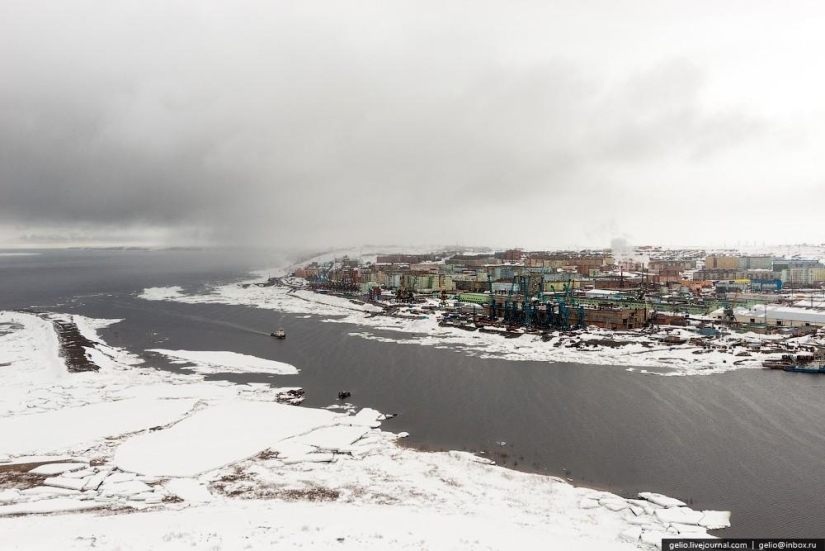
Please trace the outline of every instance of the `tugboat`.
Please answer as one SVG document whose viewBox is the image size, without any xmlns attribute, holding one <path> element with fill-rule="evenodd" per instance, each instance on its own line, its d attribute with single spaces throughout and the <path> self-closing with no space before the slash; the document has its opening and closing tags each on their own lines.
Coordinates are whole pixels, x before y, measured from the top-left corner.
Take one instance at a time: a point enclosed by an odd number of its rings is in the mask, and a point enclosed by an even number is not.
<svg viewBox="0 0 825 551">
<path fill-rule="evenodd" d="M 271 333 L 271 336 L 276 338 L 279 339 L 285 339 L 286 337 L 285 331 L 283 329 L 279 329 Z"/>
</svg>

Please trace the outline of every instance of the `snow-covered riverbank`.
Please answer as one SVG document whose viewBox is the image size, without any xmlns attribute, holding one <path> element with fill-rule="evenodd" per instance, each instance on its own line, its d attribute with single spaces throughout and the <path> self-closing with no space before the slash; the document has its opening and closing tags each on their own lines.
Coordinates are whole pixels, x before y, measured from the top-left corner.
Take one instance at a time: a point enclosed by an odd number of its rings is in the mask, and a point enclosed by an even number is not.
<svg viewBox="0 0 825 551">
<path fill-rule="evenodd" d="M 546 339 L 536 334 L 526 334 L 514 339 L 505 339 L 500 335 L 439 325 L 435 311 L 438 302 L 433 300 L 433 310 L 424 311 L 419 307 L 394 309 L 393 315 L 383 315 L 383 309 L 371 304 L 282 285 L 260 286 L 243 283 L 217 286 L 204 293 L 188 294 L 178 287 L 145 289 L 139 296 L 147 300 L 165 300 L 191 304 L 212 303 L 249 306 L 291 313 L 320 316 L 324 321 L 361 326 L 348 334 L 354 337 L 380 341 L 455 349 L 467 354 L 482 357 L 495 357 L 515 361 L 566 362 L 626 367 L 629 371 L 667 375 L 688 375 L 720 373 L 737 369 L 752 368 L 762 369 L 764 360 L 779 357 L 775 352 L 759 351 L 758 347 L 781 341 L 788 347 L 808 345 L 815 336 L 784 338 L 777 335 L 727 334 L 715 337 L 710 345 L 684 344 L 666 344 L 662 339 L 667 335 L 687 341 L 700 336 L 683 328 L 665 328 L 656 334 L 646 331 L 609 331 L 593 327 L 580 331 L 550 333 Z"/>
<path fill-rule="evenodd" d="M 728 526 L 727 513 L 696 512 L 658 495 L 635 500 L 572 485 L 558 478 L 515 472 L 464 452 L 425 453 L 396 445 L 397 435 L 382 429 L 382 414 L 366 408 L 354 415 L 275 403 L 283 388 L 204 381 L 200 374 L 183 375 L 147 368 L 137 358 L 103 343 L 93 329 L 112 322 L 76 317 L 72 319 L 95 347 L 87 352 L 100 367 L 99 372 L 66 373 L 50 322 L 31 314 L 1 312 L 0 317 L 0 386 L 3 398 L 0 425 L 0 517 L 0 536 L 12 548 L 40 549 L 96 547 L 134 549 L 285 547 L 372 549 L 398 548 L 473 549 L 537 548 L 552 543 L 576 548 L 627 549 L 654 544 L 667 534 L 706 534 L 706 529 Z M 61 513 L 84 511 L 65 523 Z"/>
</svg>

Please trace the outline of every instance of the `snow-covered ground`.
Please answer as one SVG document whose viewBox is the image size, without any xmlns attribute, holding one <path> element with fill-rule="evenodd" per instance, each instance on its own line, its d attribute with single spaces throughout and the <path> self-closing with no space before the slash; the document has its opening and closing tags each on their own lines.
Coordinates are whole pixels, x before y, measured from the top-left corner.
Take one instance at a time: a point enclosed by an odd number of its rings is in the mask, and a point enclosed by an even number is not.
<svg viewBox="0 0 825 551">
<path fill-rule="evenodd" d="M 683 328 L 667 328 L 658 334 L 642 331 L 609 331 L 592 327 L 574 334 L 556 332 L 546 341 L 536 334 L 526 334 L 516 339 L 506 339 L 499 335 L 439 326 L 436 314 L 401 308 L 393 316 L 375 315 L 383 310 L 371 304 L 355 302 L 342 297 L 318 294 L 311 291 L 285 286 L 266 286 L 228 284 L 197 294 L 187 294 L 179 287 L 146 289 L 138 296 L 148 300 L 167 300 L 185 303 L 214 303 L 242 305 L 321 317 L 324 321 L 357 325 L 362 329 L 350 331 L 351 336 L 380 341 L 455 349 L 480 357 L 495 357 L 515 361 L 571 362 L 625 367 L 629 370 L 644 374 L 677 375 L 710 374 L 745 368 L 762 368 L 765 360 L 776 357 L 774 353 L 756 351 L 756 347 L 775 342 L 782 338 L 777 335 L 766 336 L 753 333 L 724 335 L 715 339 L 712 346 L 685 344 L 666 344 L 660 340 L 667 334 L 689 340 L 700 335 Z M 784 341 L 790 347 L 807 344 L 814 337 L 808 336 Z"/>
<path fill-rule="evenodd" d="M 561 479 L 512 471 L 465 452 L 426 453 L 398 446 L 397 435 L 382 429 L 383 415 L 368 408 L 354 414 L 275 403 L 284 390 L 264 385 L 238 385 L 146 368 L 133 356 L 104 344 L 93 330 L 111 322 L 72 317 L 85 336 L 96 343 L 89 357 L 104 359 L 98 372 L 66 373 L 50 322 L 32 314 L 1 312 L 0 317 L 0 387 L 4 401 L 0 416 L 0 538 L 4 548 L 37 549 L 241 549 L 245 548 L 376 549 L 501 549 L 524 548 L 631 549 L 656 545 L 665 536 L 706 534 L 708 529 L 729 526 L 729 513 L 693 511 L 679 501 L 649 493 L 633 499 L 571 485 Z"/>
<path fill-rule="evenodd" d="M 224 351 L 197 351 L 154 349 L 148 351 L 158 353 L 173 359 L 173 363 L 186 364 L 188 369 L 205 373 L 218 371 L 223 372 L 251 372 L 281 374 L 295 374 L 299 371 L 292 365 L 281 362 L 259 358 L 243 354 Z"/>
</svg>

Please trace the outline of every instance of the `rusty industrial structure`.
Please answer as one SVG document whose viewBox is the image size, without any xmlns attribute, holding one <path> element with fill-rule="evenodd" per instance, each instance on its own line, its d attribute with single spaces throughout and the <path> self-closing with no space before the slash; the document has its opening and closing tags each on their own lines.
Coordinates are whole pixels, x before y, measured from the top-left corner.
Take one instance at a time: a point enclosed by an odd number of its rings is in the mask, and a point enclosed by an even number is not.
<svg viewBox="0 0 825 551">
<path fill-rule="evenodd" d="M 757 302 L 771 302 L 786 285 L 820 287 L 825 280 L 825 266 L 814 260 L 719 254 L 706 255 L 700 250 L 669 251 L 651 247 L 639 247 L 634 252 L 617 254 L 610 250 L 559 251 L 553 252 L 512 249 L 496 252 L 468 253 L 460 250 L 426 254 L 378 254 L 371 263 L 345 257 L 325 262 L 313 262 L 296 269 L 294 275 L 306 279 L 314 291 L 332 293 L 384 303 L 390 298 L 395 303 L 412 303 L 426 299 L 437 299 L 443 307 L 452 298 L 458 304 L 475 305 L 471 312 L 475 324 L 525 328 L 540 331 L 549 329 L 566 330 L 589 326 L 615 330 L 632 330 L 666 319 L 675 324 L 688 315 L 707 315 L 717 311 L 729 312 L 727 322 L 759 326 L 758 315 L 736 317 L 730 314 L 733 304 L 747 309 Z M 776 314 L 774 323 L 790 323 L 779 319 Z"/>
</svg>

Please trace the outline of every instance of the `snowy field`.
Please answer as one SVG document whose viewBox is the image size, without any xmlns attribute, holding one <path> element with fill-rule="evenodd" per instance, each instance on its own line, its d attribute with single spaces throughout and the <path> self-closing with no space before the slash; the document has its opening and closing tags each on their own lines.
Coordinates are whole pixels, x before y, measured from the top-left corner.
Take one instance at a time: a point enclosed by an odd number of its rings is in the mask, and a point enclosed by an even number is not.
<svg viewBox="0 0 825 551">
<path fill-rule="evenodd" d="M 98 372 L 67 373 L 50 320 L 30 314 L 0 311 L 0 540 L 4 549 L 232 549 L 257 548 L 362 549 L 494 549 L 532 548 L 629 549 L 656 547 L 662 537 L 683 534 L 706 536 L 707 530 L 729 526 L 729 513 L 693 511 L 677 500 L 654 494 L 640 494 L 637 500 L 571 485 L 558 478 L 511 471 L 464 452 L 425 453 L 397 445 L 397 434 L 383 430 L 384 416 L 372 409 L 346 413 L 276 403 L 288 389 L 204 380 L 200 373 L 184 375 L 146 368 L 137 357 L 102 343 L 95 330 L 114 321 L 70 318 L 94 345 L 87 353 L 101 367 Z M 256 362 L 219 353 L 205 359 L 177 350 L 177 357 L 214 366 L 225 360 L 235 369 L 256 369 Z"/>
<path fill-rule="evenodd" d="M 682 327 L 667 328 L 658 334 L 642 331 L 606 331 L 594 327 L 572 333 L 554 332 L 546 342 L 538 335 L 526 334 L 514 339 L 507 339 L 499 335 L 439 326 L 436 314 L 401 308 L 392 315 L 376 315 L 382 309 L 371 304 L 360 304 L 342 297 L 324 295 L 287 286 L 260 287 L 253 285 L 230 284 L 215 287 L 201 294 L 187 294 L 179 287 L 147 288 L 138 296 L 147 300 L 166 300 L 185 303 L 218 303 L 270 309 L 296 314 L 315 315 L 328 322 L 351 324 L 361 328 L 348 333 L 354 337 L 380 341 L 455 349 L 474 356 L 501 358 L 514 361 L 569 362 L 624 367 L 628 370 L 644 374 L 673 375 L 710 374 L 745 368 L 763 368 L 762 362 L 779 355 L 754 350 L 755 346 L 767 345 L 781 338 L 777 335 L 766 336 L 753 333 L 724 335 L 716 339 L 712 348 L 689 344 L 675 345 L 662 342 L 664 335 L 689 339 L 698 336 Z M 814 337 L 807 336 L 784 340 L 787 346 L 805 345 Z M 432 306 L 437 306 L 438 301 L 432 301 Z"/>
</svg>

